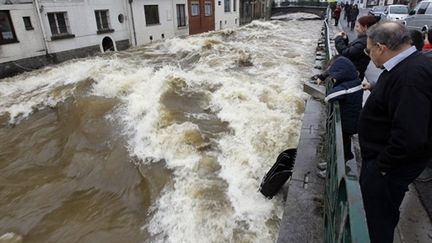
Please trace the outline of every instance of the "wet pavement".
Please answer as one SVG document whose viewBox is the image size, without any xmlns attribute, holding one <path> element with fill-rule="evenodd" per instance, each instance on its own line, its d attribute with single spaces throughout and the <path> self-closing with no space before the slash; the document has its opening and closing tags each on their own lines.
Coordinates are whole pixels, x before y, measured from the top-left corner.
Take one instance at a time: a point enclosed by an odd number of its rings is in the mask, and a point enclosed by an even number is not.
<svg viewBox="0 0 432 243">
<path fill-rule="evenodd" d="M 432 225 L 431 221 L 432 211 L 432 182 L 417 182 L 411 184 L 408 192 L 401 206 L 401 215 L 399 224 L 397 227 L 394 243 L 415 242 L 432 242 Z M 376 68 L 371 61 L 365 75 L 366 79 L 373 81 L 377 80 L 382 70 Z M 356 37 L 356 31 L 350 31 L 345 20 L 342 20 L 340 26 L 338 26 L 338 30 L 346 32 L 348 34 L 350 41 L 354 40 Z M 367 15 L 368 9 L 360 9 L 360 16 Z M 354 143 L 355 148 L 358 152 L 355 154 L 359 154 L 358 140 L 354 139 Z M 365 92 L 363 102 L 365 102 L 370 92 Z"/>
</svg>

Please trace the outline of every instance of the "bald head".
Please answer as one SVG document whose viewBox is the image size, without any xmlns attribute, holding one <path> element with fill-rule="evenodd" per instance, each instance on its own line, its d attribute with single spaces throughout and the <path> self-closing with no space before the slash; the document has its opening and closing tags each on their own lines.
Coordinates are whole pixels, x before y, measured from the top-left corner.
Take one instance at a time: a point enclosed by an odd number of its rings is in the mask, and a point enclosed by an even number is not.
<svg viewBox="0 0 432 243">
<path fill-rule="evenodd" d="M 386 21 L 388 22 L 379 23 L 370 27 L 367 31 L 367 35 L 370 40 L 374 43 L 378 43 L 386 45 L 389 49 L 394 51 L 399 49 L 406 44 L 410 45 L 411 41 L 410 33 L 407 28 L 403 25 L 397 22 L 391 21 Z"/>
</svg>

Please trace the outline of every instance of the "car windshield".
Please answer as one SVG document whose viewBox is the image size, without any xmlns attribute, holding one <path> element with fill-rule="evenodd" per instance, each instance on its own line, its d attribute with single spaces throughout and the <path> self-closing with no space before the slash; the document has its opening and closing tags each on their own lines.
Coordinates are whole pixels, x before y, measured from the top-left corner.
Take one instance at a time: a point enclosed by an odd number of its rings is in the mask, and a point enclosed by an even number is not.
<svg viewBox="0 0 432 243">
<path fill-rule="evenodd" d="M 388 11 L 392 14 L 408 14 L 408 7 L 404 6 L 394 6 L 389 8 L 390 11 Z"/>
<path fill-rule="evenodd" d="M 372 10 L 375 11 L 383 11 L 385 7 L 383 6 L 375 6 L 375 8 L 374 6 Z"/>
</svg>

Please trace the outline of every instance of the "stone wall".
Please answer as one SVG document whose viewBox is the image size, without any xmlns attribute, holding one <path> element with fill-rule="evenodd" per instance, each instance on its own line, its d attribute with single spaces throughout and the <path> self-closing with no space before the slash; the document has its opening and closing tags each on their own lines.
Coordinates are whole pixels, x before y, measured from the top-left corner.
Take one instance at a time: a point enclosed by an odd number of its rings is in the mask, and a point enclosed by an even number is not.
<svg viewBox="0 0 432 243">
<path fill-rule="evenodd" d="M 0 64 L 0 78 L 9 77 L 23 72 L 30 71 L 40 68 L 47 65 L 53 64 L 60 63 L 64 61 L 76 58 L 81 58 L 90 56 L 95 55 L 100 53 L 100 46 L 98 45 L 91 46 L 72 50 L 34 57 L 17 60 Z M 116 41 L 117 50 L 119 51 L 127 49 L 130 45 L 129 40 L 125 39 L 127 40 Z"/>
</svg>

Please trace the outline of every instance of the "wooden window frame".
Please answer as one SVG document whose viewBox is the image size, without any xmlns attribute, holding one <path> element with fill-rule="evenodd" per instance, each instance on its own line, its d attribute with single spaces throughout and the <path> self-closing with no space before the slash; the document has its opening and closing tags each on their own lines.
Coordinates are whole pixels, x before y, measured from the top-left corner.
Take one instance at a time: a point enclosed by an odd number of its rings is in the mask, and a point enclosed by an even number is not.
<svg viewBox="0 0 432 243">
<path fill-rule="evenodd" d="M 200 5 L 199 1 L 194 1 L 192 2 L 191 3 L 191 16 L 199 16 L 200 14 Z"/>
<path fill-rule="evenodd" d="M 208 17 L 213 15 L 213 5 L 212 1 L 207 1 L 209 0 L 205 1 L 204 8 L 205 16 Z M 207 7 L 210 6 L 210 8 Z M 210 10 L 210 12 L 207 11 Z"/>
</svg>

